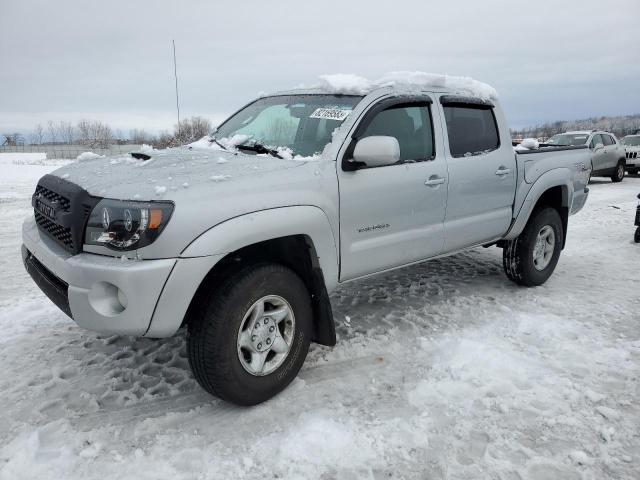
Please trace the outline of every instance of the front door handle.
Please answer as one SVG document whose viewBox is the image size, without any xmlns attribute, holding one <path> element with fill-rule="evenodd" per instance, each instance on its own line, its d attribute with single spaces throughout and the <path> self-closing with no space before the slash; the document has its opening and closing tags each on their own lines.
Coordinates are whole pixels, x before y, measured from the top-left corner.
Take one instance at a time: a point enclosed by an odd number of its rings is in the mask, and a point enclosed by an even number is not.
<svg viewBox="0 0 640 480">
<path fill-rule="evenodd" d="M 443 177 L 439 177 L 434 175 L 434 176 L 429 177 L 429 178 L 425 183 L 426 186 L 435 186 L 440 185 L 445 183 L 445 178 Z"/>
<path fill-rule="evenodd" d="M 495 175 L 500 176 L 504 176 L 510 173 L 511 173 L 511 169 L 506 168 L 501 166 L 495 173 Z"/>
</svg>

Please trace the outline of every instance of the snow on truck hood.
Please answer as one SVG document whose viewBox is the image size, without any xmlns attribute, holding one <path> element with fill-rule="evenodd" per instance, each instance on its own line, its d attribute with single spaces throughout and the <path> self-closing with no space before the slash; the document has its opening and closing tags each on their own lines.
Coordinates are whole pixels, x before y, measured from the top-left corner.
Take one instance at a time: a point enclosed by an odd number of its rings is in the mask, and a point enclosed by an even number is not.
<svg viewBox="0 0 640 480">
<path fill-rule="evenodd" d="M 199 148 L 180 147 L 163 150 L 144 151 L 151 157 L 147 160 L 135 158 L 129 154 L 123 154 L 111 157 L 92 157 L 72 163 L 53 172 L 53 174 L 80 186 L 95 196 L 127 200 L 151 200 L 174 199 L 183 191 L 207 185 L 213 187 L 217 183 L 238 181 L 244 178 L 262 176 L 301 166 L 305 161 L 287 158 L 281 159 L 266 155 L 253 155 L 210 148 Z"/>
</svg>

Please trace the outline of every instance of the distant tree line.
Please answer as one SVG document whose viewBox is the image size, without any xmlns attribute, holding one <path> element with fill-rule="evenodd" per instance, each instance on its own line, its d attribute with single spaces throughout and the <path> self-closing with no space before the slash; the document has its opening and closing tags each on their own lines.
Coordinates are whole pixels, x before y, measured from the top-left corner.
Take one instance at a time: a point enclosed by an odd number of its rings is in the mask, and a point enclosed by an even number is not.
<svg viewBox="0 0 640 480">
<path fill-rule="evenodd" d="M 46 127 L 41 124 L 36 125 L 31 134 L 26 136 L 19 132 L 4 133 L 4 145 L 37 145 L 52 144 L 83 145 L 89 148 L 108 148 L 110 144 L 119 143 L 147 144 L 158 148 L 164 148 L 186 144 L 197 140 L 208 134 L 212 128 L 211 122 L 202 116 L 192 116 L 181 121 L 173 127 L 173 131 L 162 131 L 157 134 L 148 133 L 145 129 L 131 129 L 127 138 L 119 131 L 114 132 L 109 125 L 98 120 L 83 119 L 76 124 L 66 121 L 47 121 Z M 513 138 L 526 138 L 530 137 L 546 139 L 557 133 L 573 130 L 587 130 L 596 129 L 610 132 L 619 137 L 640 132 L 640 113 L 635 115 L 594 117 L 578 120 L 548 122 L 530 127 L 510 130 Z"/>
<path fill-rule="evenodd" d="M 41 124 L 36 125 L 31 134 L 26 136 L 19 132 L 3 133 L 4 139 L 0 139 L 0 144 L 11 146 L 22 145 L 83 145 L 89 148 L 107 148 L 114 143 L 124 143 L 147 144 L 159 148 L 164 148 L 181 145 L 195 141 L 208 134 L 212 130 L 211 121 L 198 115 L 180 121 L 179 124 L 174 125 L 172 132 L 163 131 L 158 134 L 151 134 L 142 129 L 131 129 L 127 138 L 119 131 L 114 132 L 110 126 L 102 121 L 86 119 L 81 120 L 75 125 L 67 121 L 47 121 L 46 127 Z"/>
<path fill-rule="evenodd" d="M 593 117 L 579 120 L 567 121 L 560 121 L 548 122 L 531 127 L 519 129 L 511 129 L 512 138 L 541 138 L 545 139 L 562 132 L 576 130 L 590 130 L 595 129 L 610 132 L 620 138 L 630 134 L 640 133 L 640 114 L 633 115 Z"/>
</svg>

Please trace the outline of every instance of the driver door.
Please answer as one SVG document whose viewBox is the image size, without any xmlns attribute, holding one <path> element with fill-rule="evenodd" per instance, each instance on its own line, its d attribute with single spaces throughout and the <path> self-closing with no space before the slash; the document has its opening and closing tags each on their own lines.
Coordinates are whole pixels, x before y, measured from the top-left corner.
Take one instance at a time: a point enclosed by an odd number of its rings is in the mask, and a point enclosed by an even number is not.
<svg viewBox="0 0 640 480">
<path fill-rule="evenodd" d="M 440 145 L 436 148 L 433 132 L 441 128 L 437 115 L 432 115 L 430 102 L 427 98 L 413 101 L 398 98 L 385 100 L 373 106 L 364 116 L 343 156 L 342 162 L 337 162 L 340 198 L 340 243 L 341 257 L 340 280 L 344 281 L 421 260 L 442 253 L 444 246 L 444 220 L 448 178 L 444 153 Z M 361 166 L 353 169 L 349 167 L 356 141 L 369 136 L 389 136 L 397 138 L 400 148 L 400 161 L 394 164 L 376 167 Z"/>
</svg>

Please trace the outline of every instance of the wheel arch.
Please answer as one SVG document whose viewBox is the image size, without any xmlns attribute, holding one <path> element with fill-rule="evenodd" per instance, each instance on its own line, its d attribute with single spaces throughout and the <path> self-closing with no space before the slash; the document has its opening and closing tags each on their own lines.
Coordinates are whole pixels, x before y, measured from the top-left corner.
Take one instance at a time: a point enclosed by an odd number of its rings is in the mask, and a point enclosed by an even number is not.
<svg viewBox="0 0 640 480">
<path fill-rule="evenodd" d="M 567 181 L 566 178 L 568 171 L 565 169 L 557 169 L 543 175 L 533 184 L 526 197 L 508 233 L 505 235 L 504 240 L 513 240 L 523 231 L 527 223 L 533 214 L 540 209 L 546 207 L 555 208 L 559 213 L 562 220 L 563 231 L 562 248 L 564 248 L 566 241 L 569 212 L 573 195 L 573 184 Z"/>
<path fill-rule="evenodd" d="M 146 336 L 169 336 L 188 320 L 190 311 L 203 295 L 215 288 L 222 279 L 238 270 L 257 263 L 278 263 L 292 269 L 302 278 L 311 295 L 314 318 L 314 330 L 312 341 L 331 346 L 336 342 L 334 321 L 328 294 L 337 284 L 338 266 L 337 248 L 328 218 L 320 208 L 307 206 L 296 206 L 256 212 L 231 219 L 216 226 L 201 235 L 183 251 L 179 262 L 198 263 L 199 270 L 192 269 L 196 284 L 188 298 L 174 300 L 185 303 L 179 318 L 156 320 L 155 314 Z M 172 296 L 169 290 L 167 297 Z"/>
<path fill-rule="evenodd" d="M 302 279 L 311 296 L 313 315 L 313 332 L 311 340 L 324 345 L 332 346 L 336 344 L 335 326 L 327 289 L 315 245 L 310 237 L 304 234 L 298 234 L 275 238 L 245 246 L 224 256 L 204 277 L 192 299 L 184 318 L 183 323 L 188 321 L 190 309 L 194 308 L 201 298 L 219 285 L 221 281 L 238 271 L 251 266 L 263 263 L 276 263 L 291 269 Z"/>
</svg>

